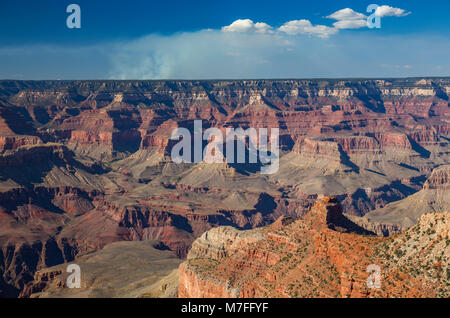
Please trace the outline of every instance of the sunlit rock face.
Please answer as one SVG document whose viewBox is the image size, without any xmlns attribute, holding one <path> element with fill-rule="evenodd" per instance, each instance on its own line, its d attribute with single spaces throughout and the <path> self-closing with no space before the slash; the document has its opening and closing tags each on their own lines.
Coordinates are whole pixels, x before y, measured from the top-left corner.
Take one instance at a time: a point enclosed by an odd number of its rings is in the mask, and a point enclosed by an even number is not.
<svg viewBox="0 0 450 318">
<path fill-rule="evenodd" d="M 208 231 L 195 241 L 186 261 L 179 268 L 179 281 L 178 296 L 190 298 L 213 298 L 230 297 L 251 298 L 274 297 L 278 298 L 295 297 L 352 297 L 356 298 L 377 297 L 448 297 L 450 292 L 447 281 L 447 275 L 442 269 L 448 267 L 450 247 L 443 241 L 450 236 L 450 213 L 427 213 L 420 218 L 418 224 L 401 234 L 390 238 L 380 238 L 360 227 L 345 217 L 337 198 L 321 196 L 307 215 L 295 221 L 282 217 L 270 226 L 246 231 L 231 230 L 226 227 L 222 227 Z M 379 276 L 379 285 L 375 288 L 367 282 L 371 280 L 369 268 L 377 268 Z M 434 264 L 426 269 L 422 264 Z M 206 251 L 205 246 L 210 247 L 211 252 Z"/>
</svg>

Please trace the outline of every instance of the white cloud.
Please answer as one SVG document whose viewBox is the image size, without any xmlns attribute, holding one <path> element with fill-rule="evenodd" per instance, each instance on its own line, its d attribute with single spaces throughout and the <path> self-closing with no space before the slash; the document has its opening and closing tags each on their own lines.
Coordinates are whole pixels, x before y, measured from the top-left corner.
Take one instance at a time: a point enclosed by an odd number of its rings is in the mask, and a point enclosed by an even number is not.
<svg viewBox="0 0 450 318">
<path fill-rule="evenodd" d="M 248 33 L 252 32 L 265 33 L 269 33 L 273 32 L 271 26 L 265 23 L 261 22 L 254 23 L 252 20 L 248 19 L 238 19 L 231 24 L 227 26 L 222 27 L 222 31 L 227 32 L 233 32 Z"/>
<path fill-rule="evenodd" d="M 357 12 L 350 8 L 346 8 L 337 11 L 326 17 L 338 21 L 332 24 L 337 29 L 356 29 L 363 28 L 367 27 L 367 16 L 361 13 Z M 395 17 L 402 17 L 410 14 L 412 12 L 406 12 L 406 10 L 398 8 L 394 8 L 386 5 L 381 5 L 383 6 L 379 6 L 375 12 L 375 15 L 382 17 L 392 16 Z"/>
<path fill-rule="evenodd" d="M 261 22 L 254 23 L 251 19 L 239 19 L 227 26 L 222 27 L 222 32 L 255 33 L 272 34 L 278 32 L 294 35 L 303 34 L 316 36 L 322 38 L 327 38 L 331 35 L 337 34 L 340 29 L 358 29 L 368 27 L 367 22 L 368 15 L 355 11 L 350 8 L 344 8 L 326 16 L 326 18 L 336 20 L 333 24 L 333 26 L 319 25 L 313 25 L 308 19 L 293 20 L 285 23 L 277 29 L 274 28 L 267 23 Z M 387 5 L 382 5 L 377 8 L 375 14 L 380 17 L 386 17 L 390 16 L 395 17 L 402 17 L 411 14 L 404 9 L 391 7 Z"/>
<path fill-rule="evenodd" d="M 333 22 L 333 26 L 337 29 L 357 29 L 367 27 L 367 20 L 342 20 L 334 23 Z"/>
<path fill-rule="evenodd" d="M 337 11 L 327 17 L 327 18 L 337 20 L 339 21 L 344 20 L 358 20 L 367 19 L 367 16 L 361 13 L 357 12 L 350 8 L 346 8 Z"/>
<path fill-rule="evenodd" d="M 407 12 L 406 10 L 398 8 L 391 7 L 387 5 L 381 5 L 383 6 L 379 6 L 375 12 L 375 16 L 376 15 L 380 17 L 385 17 L 389 16 L 398 17 L 403 17 L 408 15 L 412 13 L 411 12 Z"/>
<path fill-rule="evenodd" d="M 279 32 L 291 35 L 296 35 L 300 34 L 316 36 L 322 38 L 326 38 L 338 32 L 338 30 L 334 28 L 323 25 L 314 25 L 308 20 L 303 19 L 301 20 L 295 20 L 284 23 L 283 25 L 276 30 L 273 27 L 266 23 L 260 22 L 255 23 L 249 19 L 238 19 L 231 24 L 227 26 L 222 27 L 222 32 L 250 33 L 272 34 Z"/>
<path fill-rule="evenodd" d="M 301 20 L 295 20 L 287 22 L 281 26 L 278 30 L 285 33 L 292 35 L 302 34 L 313 35 L 323 38 L 327 38 L 331 35 L 335 34 L 339 31 L 337 29 L 323 25 L 314 25 L 308 20 L 303 19 Z"/>
<path fill-rule="evenodd" d="M 254 28 L 254 24 L 252 20 L 248 19 L 239 19 L 235 21 L 231 24 L 232 25 L 222 27 L 223 32 L 248 32 Z"/>
<path fill-rule="evenodd" d="M 326 18 L 337 20 L 337 22 L 333 23 L 334 28 L 339 29 L 356 29 L 363 28 L 367 27 L 367 16 L 361 13 L 357 12 L 350 8 L 346 8 L 337 11 L 328 16 Z"/>
<path fill-rule="evenodd" d="M 255 27 L 257 31 L 257 32 L 264 33 L 268 33 L 273 32 L 272 27 L 266 23 L 258 22 L 259 23 L 255 23 Z"/>
</svg>

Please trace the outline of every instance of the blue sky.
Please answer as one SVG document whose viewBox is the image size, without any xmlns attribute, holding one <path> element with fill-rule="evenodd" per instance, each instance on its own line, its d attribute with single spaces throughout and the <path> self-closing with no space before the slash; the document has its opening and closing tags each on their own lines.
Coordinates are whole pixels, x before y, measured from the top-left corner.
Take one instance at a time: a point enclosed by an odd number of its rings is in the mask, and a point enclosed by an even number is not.
<svg viewBox="0 0 450 318">
<path fill-rule="evenodd" d="M 437 1 L 401 0 L 393 1 L 370 0 L 348 1 L 305 1 L 269 0 L 187 1 L 176 0 L 168 1 L 137 0 L 117 1 L 83 0 L 41 0 L 37 1 L 11 0 L 0 0 L 0 78 L 29 79 L 147 79 L 170 78 L 179 79 L 238 78 L 368 77 L 441 76 L 450 76 L 450 1 Z M 81 29 L 67 29 L 66 24 L 66 6 L 76 2 L 81 8 Z M 368 29 L 364 23 L 368 15 L 366 8 L 371 2 L 383 6 L 378 13 L 381 19 L 381 29 Z"/>
</svg>

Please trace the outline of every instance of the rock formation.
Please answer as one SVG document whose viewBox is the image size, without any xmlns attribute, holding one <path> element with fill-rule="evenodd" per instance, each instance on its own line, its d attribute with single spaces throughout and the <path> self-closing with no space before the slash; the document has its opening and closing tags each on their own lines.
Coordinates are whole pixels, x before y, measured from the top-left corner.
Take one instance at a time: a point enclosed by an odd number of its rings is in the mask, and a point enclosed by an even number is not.
<svg viewBox="0 0 450 318">
<path fill-rule="evenodd" d="M 446 212 L 450 210 L 450 196 L 449 192 L 450 186 L 450 165 L 443 165 L 433 170 L 430 177 L 424 182 L 423 189 L 401 200 L 387 204 L 385 207 L 371 211 L 361 218 L 353 217 L 351 219 L 362 226 L 381 235 L 386 235 L 398 233 L 416 224 L 422 214 L 429 212 Z"/>
<path fill-rule="evenodd" d="M 299 220 L 281 218 L 272 225 L 262 228 L 244 231 L 231 230 L 226 228 L 218 228 L 208 231 L 195 241 L 186 261 L 180 265 L 179 272 L 180 283 L 178 291 L 179 297 L 353 297 L 359 298 L 372 297 L 448 297 L 450 293 L 448 271 L 450 248 L 449 242 L 450 232 L 450 213 L 431 213 L 423 215 L 416 226 L 399 235 L 388 238 L 382 238 L 372 235 L 342 215 L 342 209 L 336 198 L 323 197 L 318 200 L 309 213 Z M 372 268 L 380 268 L 380 285 L 370 285 Z"/>
<path fill-rule="evenodd" d="M 19 297 L 43 298 L 66 297 L 98 298 L 111 297 L 175 297 L 177 293 L 177 280 L 176 269 L 181 261 L 176 257 L 174 253 L 164 248 L 160 242 L 150 241 L 143 242 L 119 242 L 108 245 L 102 250 L 77 259 L 76 264 L 80 267 L 81 288 L 68 288 L 67 281 L 71 272 L 67 272 L 67 268 L 72 264 L 63 264 L 41 270 L 35 273 L 33 281 L 26 285 Z"/>
</svg>

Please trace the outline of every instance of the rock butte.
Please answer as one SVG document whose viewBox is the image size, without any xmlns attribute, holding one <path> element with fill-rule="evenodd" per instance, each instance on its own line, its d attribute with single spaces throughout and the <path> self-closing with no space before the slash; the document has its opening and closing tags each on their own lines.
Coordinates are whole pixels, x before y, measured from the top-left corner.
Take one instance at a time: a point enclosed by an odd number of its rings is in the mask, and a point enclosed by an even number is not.
<svg viewBox="0 0 450 318">
<path fill-rule="evenodd" d="M 205 297 L 209 298 L 234 297 L 358 297 L 448 297 L 450 293 L 447 273 L 450 254 L 450 247 L 448 240 L 450 233 L 450 213 L 436 213 L 424 214 L 416 225 L 400 235 L 388 238 L 373 236 L 342 215 L 342 209 L 336 198 L 322 197 L 311 209 L 310 213 L 298 220 L 282 217 L 270 226 L 252 230 L 242 231 L 226 227 L 220 227 L 208 231 L 194 242 L 186 260 L 179 268 L 179 297 Z M 369 288 L 367 281 L 372 273 L 366 270 L 373 264 L 380 267 L 380 288 Z"/>
<path fill-rule="evenodd" d="M 267 226 L 282 216 L 298 218 L 306 214 L 320 194 L 337 196 L 347 217 L 365 229 L 383 235 L 401 232 L 414 225 L 423 213 L 448 211 L 450 135 L 450 111 L 449 107 L 450 81 L 447 77 L 428 79 L 357 80 L 256 80 L 234 81 L 0 81 L 0 296 L 17 297 L 40 270 L 73 261 L 118 241 L 159 241 L 181 258 L 186 258 L 194 240 L 210 229 L 219 226 L 230 226 L 239 230 Z M 282 154 L 279 172 L 269 176 L 259 175 L 259 166 L 223 164 L 174 164 L 170 159 L 170 151 L 175 142 L 169 139 L 173 128 L 190 127 L 195 119 L 202 119 L 204 127 L 279 128 Z"/>
</svg>

